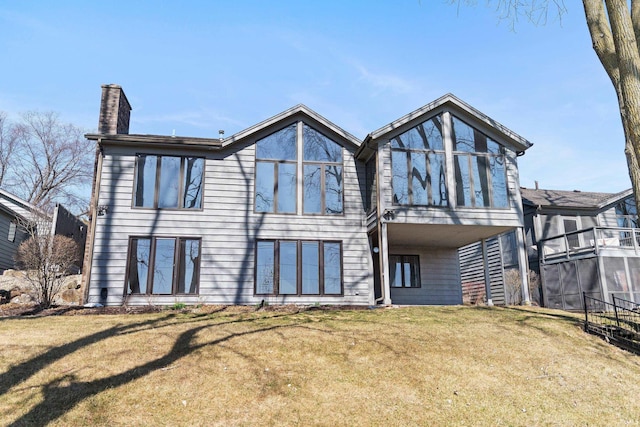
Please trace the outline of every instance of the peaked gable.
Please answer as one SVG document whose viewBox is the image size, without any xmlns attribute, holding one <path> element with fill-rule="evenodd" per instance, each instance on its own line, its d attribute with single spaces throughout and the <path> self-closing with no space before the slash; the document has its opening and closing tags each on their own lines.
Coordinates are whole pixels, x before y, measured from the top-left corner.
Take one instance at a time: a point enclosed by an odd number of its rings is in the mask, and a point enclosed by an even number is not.
<svg viewBox="0 0 640 427">
<path fill-rule="evenodd" d="M 358 153 L 358 156 L 367 149 L 370 142 L 388 137 L 392 137 L 422 123 L 432 117 L 443 112 L 448 111 L 454 116 L 465 122 L 503 144 L 505 143 L 517 152 L 522 152 L 531 147 L 532 143 L 453 95 L 449 93 L 414 111 L 409 113 L 390 123 L 372 132 L 366 137 Z"/>
<path fill-rule="evenodd" d="M 257 134 L 267 134 L 278 130 L 287 124 L 300 120 L 315 128 L 319 131 L 336 140 L 336 142 L 343 142 L 355 149 L 361 145 L 362 141 L 306 106 L 301 103 L 293 107 L 222 140 L 222 146 L 225 147 L 235 144 Z"/>
</svg>

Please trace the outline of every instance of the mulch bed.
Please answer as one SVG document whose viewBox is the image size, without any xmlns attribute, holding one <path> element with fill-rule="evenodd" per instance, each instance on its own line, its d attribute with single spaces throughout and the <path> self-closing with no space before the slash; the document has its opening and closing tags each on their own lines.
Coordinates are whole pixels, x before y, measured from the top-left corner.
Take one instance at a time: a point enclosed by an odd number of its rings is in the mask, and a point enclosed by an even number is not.
<svg viewBox="0 0 640 427">
<path fill-rule="evenodd" d="M 170 306 L 118 306 L 89 308 L 81 306 L 55 306 L 44 309 L 36 304 L 26 304 L 8 303 L 0 305 L 0 317 L 38 317 L 62 315 L 66 316 L 85 315 L 112 315 L 137 314 L 165 312 L 209 314 L 224 311 L 230 313 L 238 313 L 260 311 L 291 313 L 316 310 L 328 311 L 349 310 L 359 310 L 370 309 L 366 306 L 300 306 L 288 304 L 284 305 L 271 305 L 262 307 L 257 310 L 255 306 L 241 305 L 212 305 L 188 306 L 182 309 L 174 309 Z"/>
</svg>

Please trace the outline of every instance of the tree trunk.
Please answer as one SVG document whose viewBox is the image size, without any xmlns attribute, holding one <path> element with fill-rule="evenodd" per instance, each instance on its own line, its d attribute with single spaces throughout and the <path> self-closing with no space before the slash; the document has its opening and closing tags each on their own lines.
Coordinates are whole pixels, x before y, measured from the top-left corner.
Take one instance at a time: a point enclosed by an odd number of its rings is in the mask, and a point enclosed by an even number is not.
<svg viewBox="0 0 640 427">
<path fill-rule="evenodd" d="M 640 54 L 638 50 L 638 36 L 634 30 L 640 28 L 640 1 L 632 0 L 631 9 L 633 13 L 633 20 L 626 0 L 589 0 L 583 0 L 583 4 L 588 27 L 592 40 L 594 49 L 611 80 L 617 95 L 625 139 L 625 152 L 637 207 L 640 212 L 640 128 Z"/>
</svg>

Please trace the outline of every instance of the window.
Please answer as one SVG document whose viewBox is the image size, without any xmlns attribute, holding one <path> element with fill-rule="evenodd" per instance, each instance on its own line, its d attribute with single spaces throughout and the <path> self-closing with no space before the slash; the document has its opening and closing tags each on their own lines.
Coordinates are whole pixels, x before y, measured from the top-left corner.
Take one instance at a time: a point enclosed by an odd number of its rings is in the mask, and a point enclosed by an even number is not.
<svg viewBox="0 0 640 427">
<path fill-rule="evenodd" d="M 366 194 L 365 205 L 365 209 L 368 214 L 376 210 L 377 206 L 377 155 L 375 154 L 365 163 L 365 188 Z"/>
<path fill-rule="evenodd" d="M 17 224 L 16 220 L 12 220 L 9 225 L 8 236 L 8 241 L 11 242 L 15 242 L 16 235 L 17 229 Z"/>
<path fill-rule="evenodd" d="M 505 149 L 495 141 L 452 115 L 452 124 L 454 160 L 456 184 L 456 197 L 458 206 L 504 208 L 508 207 L 508 197 L 505 158 Z"/>
<path fill-rule="evenodd" d="M 255 294 L 262 295 L 342 295 L 342 248 L 340 242 L 314 241 L 269 240 L 257 242 L 256 249 Z"/>
<path fill-rule="evenodd" d="M 305 124 L 303 128 L 304 158 L 303 163 L 304 213 L 329 215 L 334 214 L 341 214 L 343 210 L 342 153 L 342 147 L 338 144 Z"/>
<path fill-rule="evenodd" d="M 636 206 L 634 197 L 630 197 L 620 202 L 615 206 L 615 210 L 617 217 L 617 223 L 619 227 L 630 228 L 638 228 L 638 219 Z"/>
<path fill-rule="evenodd" d="M 445 156 L 442 133 L 442 116 L 437 116 L 395 137 L 391 140 L 393 203 L 403 205 L 431 205 L 444 206 L 448 205 L 445 166 Z"/>
<path fill-rule="evenodd" d="M 138 154 L 136 158 L 136 168 L 134 188 L 134 206 L 146 208 L 191 209 L 200 209 L 202 205 L 203 175 L 205 162 L 203 158 L 166 156 Z"/>
<path fill-rule="evenodd" d="M 128 269 L 126 294 L 153 294 L 162 295 L 185 294 L 198 294 L 200 255 L 200 239 L 194 238 L 146 237 L 131 237 L 129 243 Z"/>
<path fill-rule="evenodd" d="M 390 255 L 389 258 L 390 280 L 391 278 L 390 287 L 421 287 L 420 278 L 419 257 L 416 255 Z"/>
<path fill-rule="evenodd" d="M 296 124 L 293 124 L 260 140 L 256 144 L 256 168 L 255 191 L 255 211 L 262 212 L 296 213 L 297 159 Z"/>
<path fill-rule="evenodd" d="M 302 182 L 302 213 L 330 215 L 343 213 L 343 159 L 341 146 L 318 131 L 300 122 L 291 125 L 257 141 L 256 146 L 255 197 L 255 212 L 296 213 L 298 209 L 297 199 L 298 183 Z M 302 176 L 298 177 L 298 166 L 301 162 Z M 301 145 L 298 141 L 298 133 L 302 135 Z M 297 149 L 301 146 L 301 153 Z"/>
<path fill-rule="evenodd" d="M 577 219 L 563 219 L 564 233 L 567 234 L 578 230 L 577 225 Z M 579 234 L 570 234 L 566 235 L 567 241 L 570 248 L 577 248 L 580 246 L 579 241 Z"/>
</svg>

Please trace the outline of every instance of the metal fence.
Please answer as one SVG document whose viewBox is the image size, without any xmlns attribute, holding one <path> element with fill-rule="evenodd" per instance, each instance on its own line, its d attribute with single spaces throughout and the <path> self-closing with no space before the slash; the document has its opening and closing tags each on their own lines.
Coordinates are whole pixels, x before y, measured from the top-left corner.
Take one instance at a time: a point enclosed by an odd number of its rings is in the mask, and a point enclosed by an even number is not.
<svg viewBox="0 0 640 427">
<path fill-rule="evenodd" d="M 585 331 L 601 336 L 611 343 L 628 350 L 640 354 L 640 307 L 637 303 L 613 296 L 613 303 L 606 302 L 583 293 L 585 317 Z"/>
</svg>

